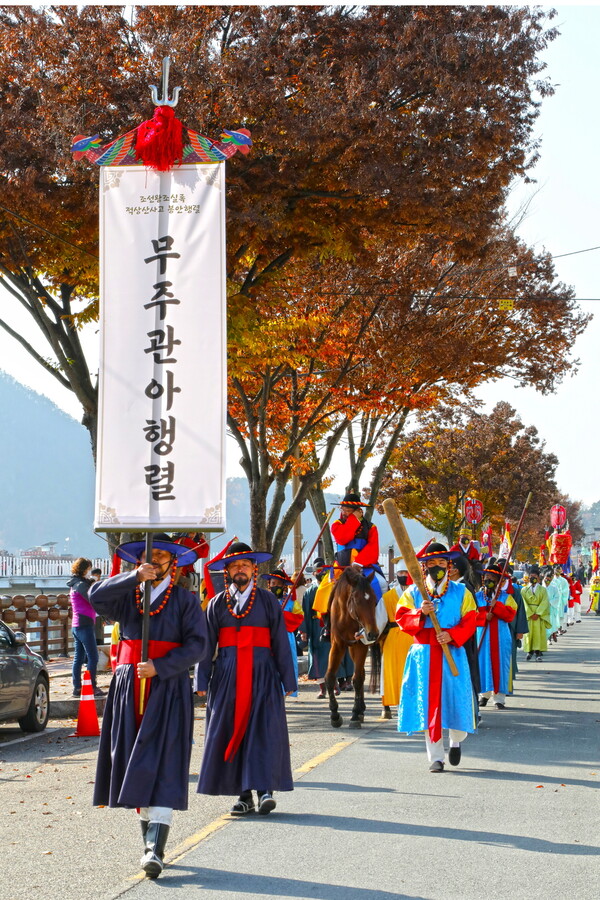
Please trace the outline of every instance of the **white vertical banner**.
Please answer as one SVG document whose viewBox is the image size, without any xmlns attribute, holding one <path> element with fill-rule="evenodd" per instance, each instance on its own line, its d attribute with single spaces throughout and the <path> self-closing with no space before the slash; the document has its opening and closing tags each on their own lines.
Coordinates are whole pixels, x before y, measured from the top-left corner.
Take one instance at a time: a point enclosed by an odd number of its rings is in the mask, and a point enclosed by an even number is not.
<svg viewBox="0 0 600 900">
<path fill-rule="evenodd" d="M 101 259 L 100 304 L 101 342 L 95 528 L 101 530 L 225 531 L 226 317 L 225 258 L 225 165 L 185 165 L 163 174 L 140 166 L 100 168 L 100 247 Z"/>
</svg>

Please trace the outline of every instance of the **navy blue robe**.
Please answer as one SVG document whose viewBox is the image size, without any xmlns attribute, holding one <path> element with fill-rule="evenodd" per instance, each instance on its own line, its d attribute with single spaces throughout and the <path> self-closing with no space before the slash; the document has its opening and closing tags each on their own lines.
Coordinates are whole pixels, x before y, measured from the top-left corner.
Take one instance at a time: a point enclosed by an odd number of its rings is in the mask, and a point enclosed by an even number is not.
<svg viewBox="0 0 600 900">
<path fill-rule="evenodd" d="M 272 791 L 293 791 L 288 733 L 282 684 L 285 692 L 296 690 L 297 686 L 287 632 L 278 600 L 270 591 L 257 588 L 254 604 L 250 612 L 242 619 L 236 619 L 227 608 L 224 591 L 213 598 L 207 609 L 208 638 L 209 648 L 207 657 L 195 669 L 194 690 L 207 691 L 206 731 L 203 757 L 197 789 L 198 793 L 214 795 L 235 795 L 247 790 Z M 224 754 L 233 734 L 236 689 L 237 647 L 220 647 L 212 668 L 211 660 L 218 645 L 220 628 L 245 626 L 266 627 L 270 630 L 271 647 L 253 647 L 252 704 L 248 725 L 238 750 L 231 760 L 225 761 Z"/>
<path fill-rule="evenodd" d="M 206 655 L 208 646 L 205 614 L 200 607 L 197 596 L 179 586 L 175 586 L 164 609 L 150 618 L 150 640 L 165 641 L 182 644 L 162 657 L 153 660 L 157 673 L 152 679 L 148 703 L 138 730 L 135 713 L 134 692 L 134 664 L 118 665 L 111 683 L 105 709 L 100 739 L 93 804 L 129 808 L 160 806 L 181 810 L 187 809 L 189 773 L 194 721 L 193 698 L 189 669 Z M 90 589 L 90 602 L 99 614 L 119 622 L 121 637 L 126 640 L 141 640 L 142 618 L 135 604 L 136 572 L 131 572 L 96 583 Z"/>
</svg>

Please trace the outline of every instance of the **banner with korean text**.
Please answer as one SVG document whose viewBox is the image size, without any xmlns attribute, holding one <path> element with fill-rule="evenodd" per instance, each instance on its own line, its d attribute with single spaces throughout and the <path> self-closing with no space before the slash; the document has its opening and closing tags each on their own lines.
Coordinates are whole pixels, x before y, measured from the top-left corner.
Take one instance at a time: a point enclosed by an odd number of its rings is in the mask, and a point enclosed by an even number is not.
<svg viewBox="0 0 600 900">
<path fill-rule="evenodd" d="M 225 531 L 226 312 L 225 267 L 225 165 L 218 163 L 211 165 L 184 165 L 163 174 L 140 166 L 106 167 L 100 170 L 101 329 L 100 382 L 95 527 L 99 531 Z"/>
</svg>

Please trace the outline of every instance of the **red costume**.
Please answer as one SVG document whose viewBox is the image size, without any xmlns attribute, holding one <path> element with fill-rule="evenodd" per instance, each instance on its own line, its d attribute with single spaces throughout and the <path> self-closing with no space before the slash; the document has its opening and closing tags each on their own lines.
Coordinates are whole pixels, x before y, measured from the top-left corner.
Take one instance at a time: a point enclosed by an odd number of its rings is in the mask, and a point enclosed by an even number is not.
<svg viewBox="0 0 600 900">
<path fill-rule="evenodd" d="M 459 551 L 465 556 L 466 556 L 469 562 L 476 561 L 480 560 L 480 554 L 477 549 L 474 545 L 471 540 L 466 551 L 459 541 L 450 548 L 450 552 L 455 552 Z"/>
<path fill-rule="evenodd" d="M 364 519 L 358 519 L 354 514 L 350 514 L 345 520 L 337 519 L 331 526 L 331 533 L 339 549 L 352 545 L 357 541 L 367 540 L 361 549 L 356 548 L 356 554 L 351 561 L 366 567 L 378 564 L 379 554 L 379 545 L 377 528 L 371 523 Z"/>
</svg>

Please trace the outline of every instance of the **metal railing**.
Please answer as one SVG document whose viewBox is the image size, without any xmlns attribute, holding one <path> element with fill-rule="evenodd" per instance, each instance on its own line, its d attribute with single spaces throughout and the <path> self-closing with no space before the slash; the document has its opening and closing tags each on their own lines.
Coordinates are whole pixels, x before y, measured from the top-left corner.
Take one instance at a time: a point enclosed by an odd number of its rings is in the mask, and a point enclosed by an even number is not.
<svg viewBox="0 0 600 900">
<path fill-rule="evenodd" d="M 46 559 L 42 557 L 18 557 L 0 556 L 0 577 L 69 577 L 71 573 L 71 567 L 74 560 L 60 559 Z M 110 574 L 111 559 L 93 559 L 91 568 L 100 568 L 103 576 Z"/>
</svg>

